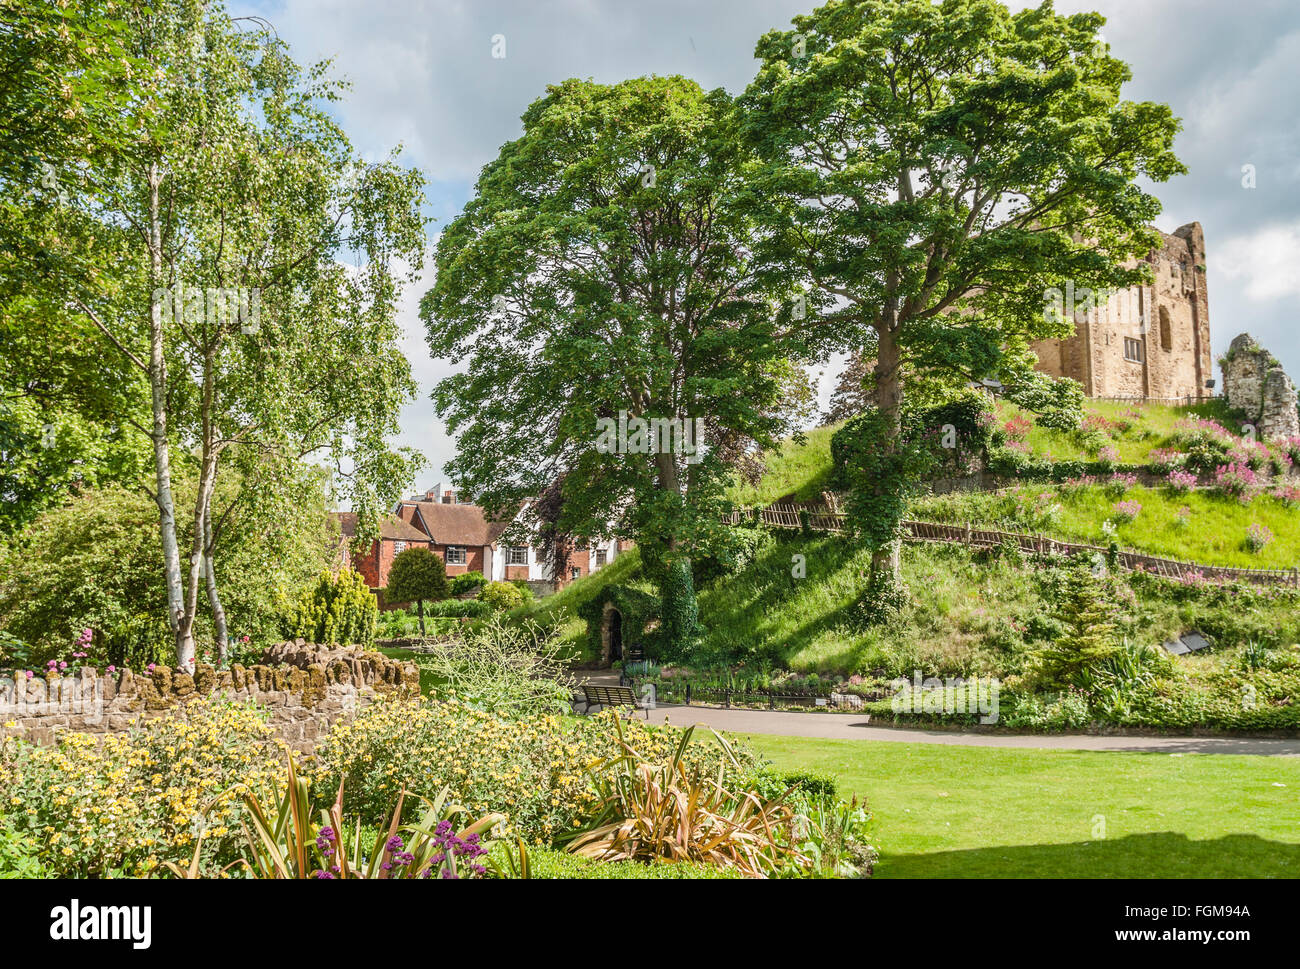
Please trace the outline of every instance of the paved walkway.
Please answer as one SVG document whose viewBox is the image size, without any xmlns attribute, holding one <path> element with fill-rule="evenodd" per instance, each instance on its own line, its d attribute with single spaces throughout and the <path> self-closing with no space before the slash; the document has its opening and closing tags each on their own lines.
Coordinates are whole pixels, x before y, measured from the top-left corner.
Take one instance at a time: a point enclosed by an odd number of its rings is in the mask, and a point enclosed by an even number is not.
<svg viewBox="0 0 1300 969">
<path fill-rule="evenodd" d="M 1120 751 L 1174 754 L 1240 754 L 1300 756 L 1300 739 L 1279 739 L 1230 737 L 1125 736 L 1081 734 L 1009 734 L 935 730 L 869 725 L 864 714 L 780 712 L 661 704 L 649 713 L 649 722 L 682 726 L 697 723 L 730 732 L 832 739 L 847 739 L 1010 748 L 1037 748 L 1102 751 Z"/>
</svg>

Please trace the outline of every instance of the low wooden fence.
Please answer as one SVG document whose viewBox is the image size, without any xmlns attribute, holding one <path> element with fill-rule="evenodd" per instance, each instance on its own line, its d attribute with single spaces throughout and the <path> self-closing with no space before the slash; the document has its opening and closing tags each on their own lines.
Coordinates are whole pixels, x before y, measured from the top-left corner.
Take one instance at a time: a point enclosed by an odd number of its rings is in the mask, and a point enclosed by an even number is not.
<svg viewBox="0 0 1300 969">
<path fill-rule="evenodd" d="M 959 524 L 905 520 L 901 523 L 904 538 L 910 540 L 964 545 L 975 549 L 1014 544 L 1022 553 L 1044 555 L 1107 555 L 1106 547 L 1059 540 L 1046 535 L 1004 530 L 967 523 Z M 1183 582 L 1243 582 L 1258 585 L 1300 588 L 1300 569 L 1248 569 L 1209 565 L 1164 558 L 1129 549 L 1120 549 L 1117 561 L 1122 569 L 1144 572 Z M 845 531 L 846 517 L 844 513 L 819 505 L 786 503 L 760 508 L 744 509 L 730 514 L 723 520 L 733 524 L 748 520 L 783 528 L 802 528 L 805 519 L 812 530 L 840 533 Z"/>
</svg>

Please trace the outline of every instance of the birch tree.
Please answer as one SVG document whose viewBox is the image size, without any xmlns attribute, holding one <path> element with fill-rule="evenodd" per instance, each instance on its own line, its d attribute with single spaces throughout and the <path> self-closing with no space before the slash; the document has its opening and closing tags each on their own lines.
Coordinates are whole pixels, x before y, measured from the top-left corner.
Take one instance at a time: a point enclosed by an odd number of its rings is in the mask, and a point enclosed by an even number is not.
<svg viewBox="0 0 1300 969">
<path fill-rule="evenodd" d="M 401 403 L 414 395 L 409 365 L 399 350 L 395 308 L 401 282 L 420 270 L 424 241 L 422 177 L 390 160 L 363 165 L 323 105 L 339 97 L 341 85 L 327 80 L 327 65 L 299 68 L 265 21 L 232 19 L 215 3 L 170 0 L 152 5 L 130 4 L 122 15 L 134 70 L 129 80 L 130 143 L 100 145 L 102 158 L 75 171 L 70 212 L 92 219 L 110 262 L 97 259 L 94 243 L 68 252 L 58 271 L 68 308 L 91 325 L 106 348 L 128 362 L 146 385 L 147 419 L 136 424 L 150 442 L 154 466 L 147 489 L 158 510 L 163 572 L 178 667 L 194 667 L 194 622 L 203 599 L 216 617 L 219 651 L 225 648 L 219 585 L 212 565 L 232 505 L 214 508 L 213 497 L 223 465 L 237 460 L 245 483 L 232 501 L 253 500 L 257 488 L 274 488 L 284 462 L 324 460 L 335 466 L 342 498 L 351 499 L 366 526 L 405 489 L 419 457 L 387 446 Z M 173 484 L 177 473 L 192 474 L 198 485 L 191 505 L 179 509 Z"/>
</svg>

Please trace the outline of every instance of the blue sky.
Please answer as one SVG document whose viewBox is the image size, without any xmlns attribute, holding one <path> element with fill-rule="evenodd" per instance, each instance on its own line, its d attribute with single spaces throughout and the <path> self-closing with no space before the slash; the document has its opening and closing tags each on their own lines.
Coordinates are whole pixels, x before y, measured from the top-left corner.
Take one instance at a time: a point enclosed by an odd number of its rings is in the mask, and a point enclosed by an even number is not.
<svg viewBox="0 0 1300 969">
<path fill-rule="evenodd" d="M 270 20 L 300 63 L 329 58 L 353 87 L 336 112 L 360 152 L 380 158 L 400 141 L 406 164 L 421 167 L 429 181 L 430 242 L 471 196 L 475 175 L 520 128 L 518 118 L 549 84 L 573 76 L 611 82 L 644 74 L 685 74 L 708 88 L 743 89 L 754 73 L 753 46 L 760 34 L 817 5 L 811 0 L 374 0 L 273 0 L 228 3 L 232 15 L 256 13 Z M 1277 355 L 1293 378 L 1300 379 L 1300 340 L 1294 318 L 1300 287 L 1300 25 L 1300 5 L 1293 0 L 1059 0 L 1059 11 L 1098 10 L 1109 18 L 1103 35 L 1134 73 L 1127 98 L 1166 101 L 1185 124 L 1176 147 L 1190 174 L 1155 188 L 1166 209 L 1156 224 L 1166 232 L 1195 219 L 1205 226 L 1211 329 L 1216 356 L 1238 332 L 1249 331 Z M 454 450 L 429 400 L 429 391 L 452 367 L 429 356 L 415 308 L 431 276 L 404 294 L 405 348 L 420 384 L 420 397 L 403 411 L 401 443 L 423 450 L 431 465 L 416 483 L 420 490 L 443 480 L 442 465 Z M 505 36 L 505 58 L 492 57 L 493 36 Z M 1242 166 L 1254 165 L 1255 188 L 1242 186 Z M 837 376 L 831 367 L 821 382 L 823 399 Z"/>
</svg>

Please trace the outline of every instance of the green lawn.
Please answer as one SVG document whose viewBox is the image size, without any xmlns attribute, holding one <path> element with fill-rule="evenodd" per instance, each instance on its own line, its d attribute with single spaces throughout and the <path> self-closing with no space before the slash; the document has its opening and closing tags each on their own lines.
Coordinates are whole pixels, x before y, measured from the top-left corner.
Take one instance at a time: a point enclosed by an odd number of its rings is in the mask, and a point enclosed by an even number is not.
<svg viewBox="0 0 1300 969">
<path fill-rule="evenodd" d="M 830 456 L 830 440 L 840 424 L 807 430 L 802 441 L 786 440 L 780 448 L 763 454 L 765 473 L 757 483 L 734 481 L 727 492 L 727 497 L 741 506 L 766 505 L 791 495 L 798 501 L 817 501 L 828 485 L 832 467 Z"/>
<path fill-rule="evenodd" d="M 748 735 L 746 740 L 780 769 L 811 769 L 836 774 L 843 795 L 854 793 L 868 802 L 880 857 L 877 878 L 994 877 L 1140 878 L 1145 877 L 1300 877 L 1300 826 L 1297 822 L 1297 796 L 1300 792 L 1300 758 L 1158 753 L 1123 753 L 1009 749 Z M 1093 837 L 1098 815 L 1105 819 L 1105 838 Z"/>
</svg>

